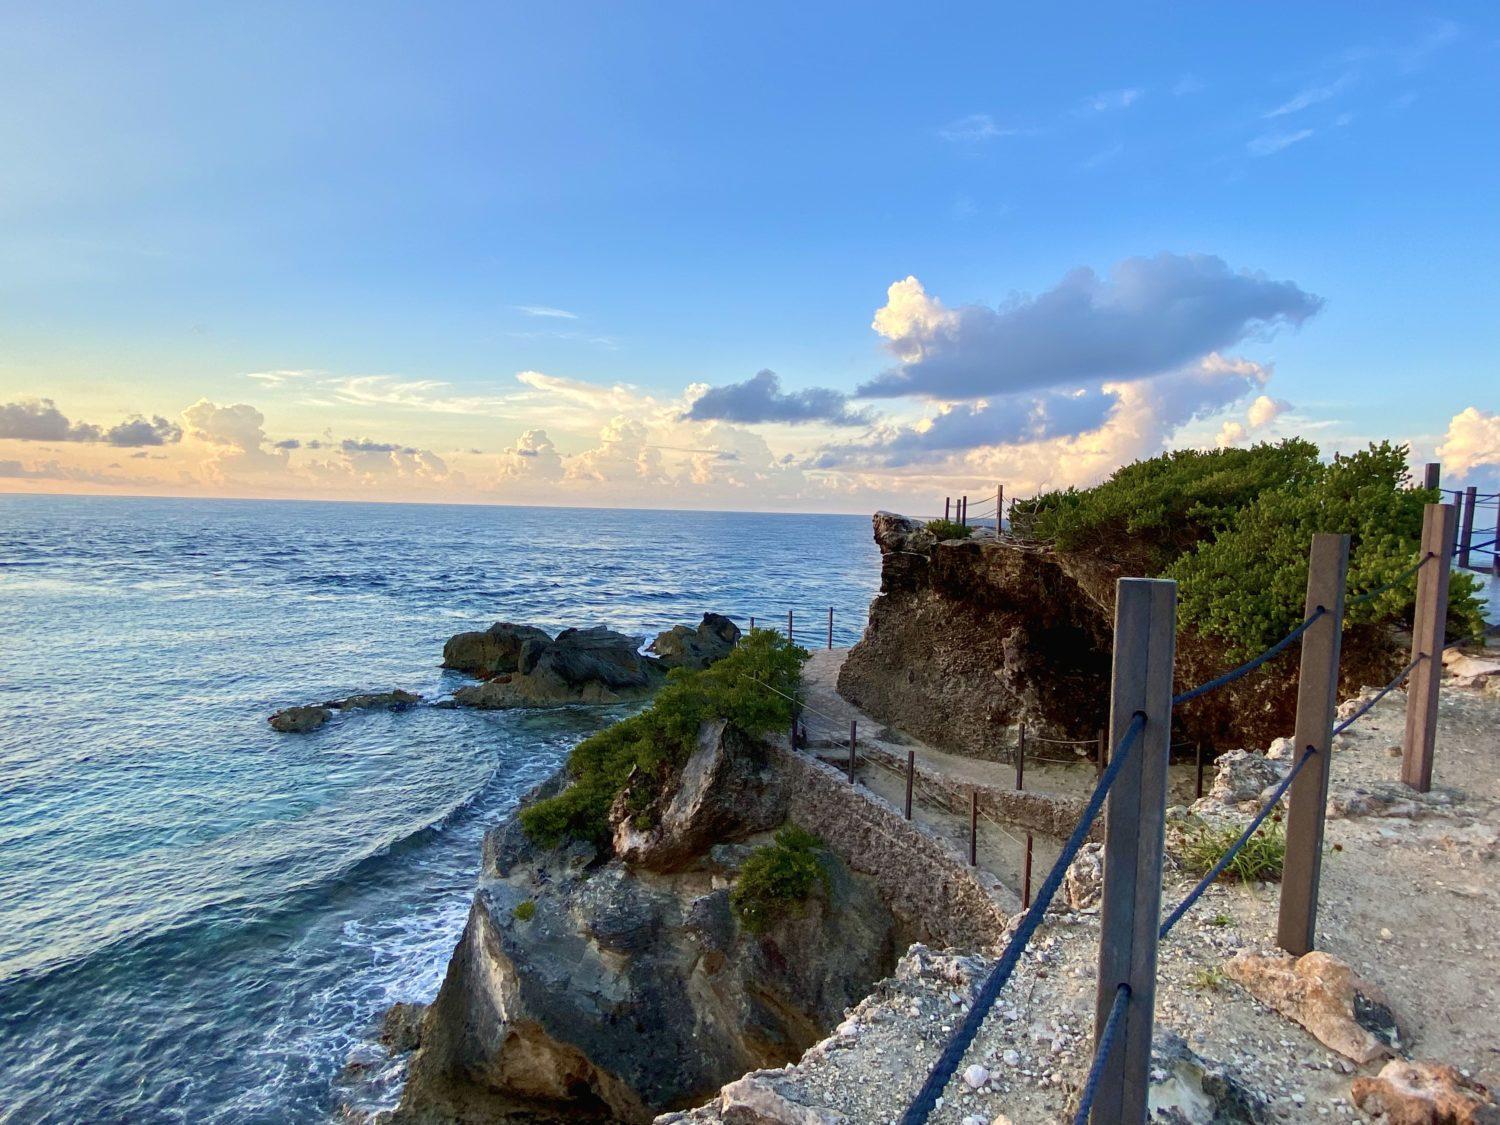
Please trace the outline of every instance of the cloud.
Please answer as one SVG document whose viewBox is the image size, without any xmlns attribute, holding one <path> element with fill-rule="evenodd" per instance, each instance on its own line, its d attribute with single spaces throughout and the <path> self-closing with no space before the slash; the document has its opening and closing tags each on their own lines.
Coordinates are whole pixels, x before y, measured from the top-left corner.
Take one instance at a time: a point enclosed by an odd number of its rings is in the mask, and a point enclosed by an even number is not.
<svg viewBox="0 0 1500 1125">
<path fill-rule="evenodd" d="M 17 460 L 0 460 L 0 479 L 24 479 L 62 481 L 110 485 L 125 485 L 151 482 L 152 478 L 135 479 L 104 471 L 78 466 L 66 465 L 54 459 L 37 463 L 28 468 Z M 117 464 L 109 468 L 120 468 Z"/>
<path fill-rule="evenodd" d="M 1007 136 L 1020 135 L 1024 130 L 999 126 L 990 114 L 976 113 L 952 121 L 938 130 L 938 136 L 943 140 L 954 143 L 979 143 Z"/>
<path fill-rule="evenodd" d="M 1138 101 L 1144 93 L 1138 88 L 1124 88 L 1117 90 L 1104 92 L 1091 97 L 1085 104 L 1087 109 L 1094 112 L 1105 112 L 1127 109 Z"/>
<path fill-rule="evenodd" d="M 868 424 L 871 420 L 868 412 L 851 410 L 845 393 L 823 388 L 811 388 L 789 393 L 781 391 L 779 376 L 766 368 L 744 382 L 708 388 L 695 400 L 682 418 L 697 421 L 721 420 L 748 424 L 770 422 L 795 424 L 813 422 L 823 422 L 843 426 Z"/>
<path fill-rule="evenodd" d="M 1345 74 L 1330 82 L 1303 89 L 1295 95 L 1262 115 L 1267 120 L 1292 114 L 1335 97 L 1353 84 L 1356 77 L 1352 74 Z"/>
<path fill-rule="evenodd" d="M 1282 400 L 1275 399 L 1265 395 L 1260 395 L 1251 404 L 1247 411 L 1247 420 L 1250 427 L 1256 429 L 1266 426 L 1290 408 L 1290 404 Z"/>
<path fill-rule="evenodd" d="M 578 319 L 578 314 L 564 309 L 549 306 L 537 305 L 512 305 L 512 309 L 529 317 L 573 320 Z"/>
<path fill-rule="evenodd" d="M 1487 412 L 1471 406 L 1451 417 L 1443 443 L 1436 449 L 1445 469 L 1464 477 L 1477 467 L 1500 465 L 1500 413 Z"/>
<path fill-rule="evenodd" d="M 1279 132 L 1263 134 L 1247 142 L 1246 149 L 1252 156 L 1261 157 L 1272 155 L 1309 138 L 1316 134 L 1314 129 L 1302 129 L 1290 132 Z"/>
<path fill-rule="evenodd" d="M 563 477 L 562 457 L 544 429 L 529 429 L 520 436 L 513 446 L 507 448 L 501 455 L 500 475 L 504 478 L 515 480 L 558 481 Z"/>
<path fill-rule="evenodd" d="M 182 412 L 181 419 L 185 440 L 206 447 L 209 453 L 205 467 L 211 479 L 222 482 L 244 473 L 257 475 L 284 470 L 289 462 L 286 449 L 267 449 L 263 414 L 248 403 L 220 406 L 206 399 L 201 399 Z"/>
<path fill-rule="evenodd" d="M 23 400 L 0 405 L 0 438 L 26 441 L 101 442 L 120 447 L 158 446 L 179 441 L 182 435 L 181 428 L 159 415 L 149 420 L 140 415 L 134 415 L 108 429 L 89 423 L 71 422 L 49 398 Z"/>
<path fill-rule="evenodd" d="M 1042 388 L 1149 376 L 1175 370 L 1260 332 L 1302 323 L 1321 308 L 1322 301 L 1289 281 L 1274 281 L 1260 274 L 1234 271 L 1214 256 L 1161 254 L 1153 258 L 1129 258 L 1116 265 L 1106 280 L 1085 267 L 1068 273 L 1057 286 L 1037 296 L 1020 298 L 998 308 L 975 304 L 950 310 L 928 294 L 915 276 L 893 284 L 872 323 L 900 364 L 861 386 L 856 394 L 866 397 L 921 396 L 949 401 Z"/>
<path fill-rule="evenodd" d="M 1228 420 L 1223 423 L 1216 438 L 1216 444 L 1221 448 L 1227 448 L 1238 444 L 1246 438 L 1247 430 L 1244 424 L 1233 420 Z"/>
</svg>

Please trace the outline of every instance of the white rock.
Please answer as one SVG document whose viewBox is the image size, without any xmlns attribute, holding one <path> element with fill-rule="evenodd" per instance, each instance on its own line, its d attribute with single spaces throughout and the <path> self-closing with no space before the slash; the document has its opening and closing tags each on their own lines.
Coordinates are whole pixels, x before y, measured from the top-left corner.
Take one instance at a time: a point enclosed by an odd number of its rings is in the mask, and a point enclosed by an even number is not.
<svg viewBox="0 0 1500 1125">
<path fill-rule="evenodd" d="M 1002 1058 L 1005 1064 L 1009 1067 L 1015 1067 L 1019 1066 L 1021 1060 L 1018 1052 L 1013 1049 L 1007 1049 L 1002 1053 Z"/>
<path fill-rule="evenodd" d="M 969 1066 L 963 1073 L 964 1082 L 972 1089 L 978 1090 L 989 1082 L 990 1076 L 988 1069 L 977 1063 Z"/>
</svg>

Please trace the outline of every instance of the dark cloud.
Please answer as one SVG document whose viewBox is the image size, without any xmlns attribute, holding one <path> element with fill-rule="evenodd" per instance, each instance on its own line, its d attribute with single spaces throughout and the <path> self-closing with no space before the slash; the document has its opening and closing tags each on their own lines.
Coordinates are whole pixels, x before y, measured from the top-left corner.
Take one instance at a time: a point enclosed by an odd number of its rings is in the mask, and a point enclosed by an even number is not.
<svg viewBox="0 0 1500 1125">
<path fill-rule="evenodd" d="M 293 450 L 301 448 L 302 444 L 298 439 L 293 438 L 291 439 L 286 439 L 273 443 L 273 448 L 284 450 Z"/>
<path fill-rule="evenodd" d="M 365 439 L 344 439 L 339 444 L 338 448 L 346 454 L 365 453 L 398 453 L 413 455 L 420 451 L 415 448 L 394 443 L 378 442 Z"/>
<path fill-rule="evenodd" d="M 1233 269 L 1214 255 L 1162 255 L 1124 260 L 1104 279 L 1089 269 L 1074 270 L 1051 290 L 995 308 L 976 304 L 949 310 L 927 295 L 914 277 L 891 286 L 888 304 L 877 313 L 875 324 L 900 364 L 857 389 L 862 397 L 922 396 L 951 400 L 1108 379 L 1133 379 L 1164 373 L 1231 346 L 1251 335 L 1286 325 L 1297 326 L 1318 312 L 1324 302 L 1291 282 Z"/>
<path fill-rule="evenodd" d="M 745 382 L 711 388 L 695 401 L 683 417 L 687 420 L 701 421 L 720 420 L 741 423 L 777 422 L 794 424 L 818 421 L 838 425 L 866 425 L 871 421 L 867 413 L 849 409 L 847 395 L 830 389 L 814 388 L 788 393 L 781 391 L 779 378 L 773 371 L 763 370 Z"/>
<path fill-rule="evenodd" d="M 28 441 L 100 442 L 120 447 L 158 446 L 181 441 L 182 427 L 159 416 L 148 419 L 140 415 L 135 415 L 106 430 L 90 423 L 72 422 L 57 408 L 52 399 L 27 399 L 0 405 L 0 438 Z"/>
</svg>

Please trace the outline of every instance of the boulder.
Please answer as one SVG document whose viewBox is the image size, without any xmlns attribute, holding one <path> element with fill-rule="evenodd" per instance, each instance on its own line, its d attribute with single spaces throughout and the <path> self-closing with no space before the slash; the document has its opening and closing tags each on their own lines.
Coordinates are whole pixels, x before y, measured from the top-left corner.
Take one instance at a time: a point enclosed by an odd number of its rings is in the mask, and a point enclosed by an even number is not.
<svg viewBox="0 0 1500 1125">
<path fill-rule="evenodd" d="M 551 706 L 571 704 L 612 704 L 646 697 L 665 679 L 665 669 L 639 653 L 637 639 L 602 627 L 566 630 L 550 641 L 540 637 L 528 637 L 519 648 L 513 673 L 500 673 L 486 682 L 458 689 L 452 698 L 457 705 L 486 709 Z"/>
<path fill-rule="evenodd" d="M 701 622 L 695 629 L 681 624 L 659 634 L 647 648 L 657 656 L 660 664 L 666 668 L 681 667 L 697 670 L 704 668 L 728 655 L 742 635 L 737 625 L 728 618 L 716 613 L 705 613 Z"/>
<path fill-rule="evenodd" d="M 331 712 L 326 706 L 309 705 L 289 707 L 276 712 L 269 717 L 268 722 L 274 730 L 284 733 L 306 733 L 316 730 L 327 722 L 331 716 Z"/>
<path fill-rule="evenodd" d="M 1171 1122 L 1175 1125 L 1256 1125 L 1269 1119 L 1266 1100 L 1247 1085 L 1234 1068 L 1206 1059 L 1194 1052 L 1179 1035 L 1159 1029 L 1152 1042 L 1148 1116 L 1151 1121 Z"/>
<path fill-rule="evenodd" d="M 1500 1111 L 1487 1088 L 1467 1078 L 1454 1067 L 1437 1063 L 1396 1059 L 1387 1063 L 1376 1077 L 1356 1077 L 1352 1084 L 1352 1099 L 1357 1107 L 1388 1125 L 1500 1125 Z"/>
<path fill-rule="evenodd" d="M 325 701 L 321 706 L 325 708 L 342 711 L 357 710 L 386 710 L 401 711 L 420 703 L 423 697 L 419 694 L 397 689 L 389 692 L 355 694 L 340 700 Z"/>
<path fill-rule="evenodd" d="M 1276 785 L 1290 768 L 1290 762 L 1285 756 L 1278 760 L 1242 749 L 1235 749 L 1220 755 L 1215 763 L 1215 775 L 1209 792 L 1191 808 L 1200 815 L 1232 811 L 1243 805 L 1258 805 L 1265 790 Z"/>
<path fill-rule="evenodd" d="M 676 870 L 709 854 L 717 842 L 775 828 L 785 818 L 785 802 L 775 785 L 763 748 L 720 720 L 702 725 L 696 747 L 671 785 L 642 812 L 637 812 L 630 783 L 618 796 L 611 811 L 614 853 L 627 863 L 657 871 Z"/>
<path fill-rule="evenodd" d="M 1300 1024 L 1326 1046 L 1361 1065 L 1394 1054 L 1402 1048 L 1401 1036 L 1388 1000 L 1377 987 L 1359 977 L 1349 965 L 1322 951 L 1313 951 L 1299 958 L 1280 951 L 1265 956 L 1245 949 L 1230 959 L 1225 966 L 1227 975 L 1242 985 L 1255 999 Z"/>
<path fill-rule="evenodd" d="M 1084 845 L 1068 868 L 1065 877 L 1065 883 L 1069 904 L 1073 910 L 1082 911 L 1097 905 L 1102 897 L 1103 867 L 1103 843 L 1092 842 Z"/>
<path fill-rule="evenodd" d="M 808 1106 L 798 1099 L 802 1092 L 790 1088 L 790 1084 L 779 1072 L 767 1072 L 746 1076 L 721 1088 L 718 1107 L 725 1125 L 836 1125 L 846 1120 L 843 1115 L 828 1109 Z"/>
<path fill-rule="evenodd" d="M 540 628 L 506 622 L 497 622 L 487 630 L 460 633 L 451 637 L 444 645 L 442 666 L 481 677 L 518 671 L 523 648 L 528 641 L 548 642 L 552 638 Z"/>
</svg>

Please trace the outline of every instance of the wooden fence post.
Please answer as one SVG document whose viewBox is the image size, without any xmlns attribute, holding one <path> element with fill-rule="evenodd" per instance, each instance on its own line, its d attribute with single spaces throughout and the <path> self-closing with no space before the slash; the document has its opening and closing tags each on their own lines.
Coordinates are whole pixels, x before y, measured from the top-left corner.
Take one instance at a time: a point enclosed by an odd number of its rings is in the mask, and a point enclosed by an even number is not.
<svg viewBox="0 0 1500 1125">
<path fill-rule="evenodd" d="M 753 615 L 749 619 L 749 632 L 755 632 L 755 619 Z"/>
<path fill-rule="evenodd" d="M 1493 537 L 1491 542 L 1492 562 L 1492 575 L 1500 577 L 1500 490 L 1495 494 L 1496 514 Z"/>
<path fill-rule="evenodd" d="M 1098 736 L 1098 746 L 1096 754 L 1096 773 L 1102 774 L 1107 765 L 1108 753 L 1107 731 L 1101 727 Z"/>
<path fill-rule="evenodd" d="M 1322 609 L 1326 612 L 1302 636 L 1292 764 L 1313 751 L 1289 789 L 1284 863 L 1277 934 L 1278 946 L 1298 957 L 1311 951 L 1316 946 L 1316 922 L 1331 754 L 1331 733 L 1336 713 L 1342 626 L 1349 547 L 1349 535 L 1322 533 L 1312 536 L 1304 616 Z"/>
<path fill-rule="evenodd" d="M 849 741 L 848 778 L 850 785 L 855 783 L 856 768 L 857 720 L 850 720 Z"/>
<path fill-rule="evenodd" d="M 1440 463 L 1426 463 L 1424 470 L 1424 488 L 1429 489 L 1438 489 L 1440 486 L 1440 480 L 1441 468 Z"/>
<path fill-rule="evenodd" d="M 834 621 L 834 607 L 830 606 L 828 612 L 827 648 L 830 650 L 834 647 L 833 641 Z"/>
<path fill-rule="evenodd" d="M 960 498 L 960 512 L 959 521 L 962 526 L 968 527 L 967 510 L 967 496 L 965 495 Z"/>
<path fill-rule="evenodd" d="M 1108 798 L 1101 915 L 1101 939 L 1096 1000 L 1095 1049 L 1122 983 L 1130 988 L 1128 1007 L 1101 1075 L 1098 1095 L 1090 1119 L 1092 1125 L 1135 1125 L 1146 1120 L 1154 1004 L 1171 723 L 1171 704 L 1175 639 L 1175 581 L 1126 578 L 1117 581 L 1110 717 L 1110 744 L 1117 745 L 1139 714 L 1146 720 L 1114 782 Z"/>
<path fill-rule="evenodd" d="M 1453 507 L 1445 504 L 1425 505 L 1421 549 L 1423 557 L 1430 553 L 1436 556 L 1418 572 L 1411 660 L 1418 661 L 1408 679 L 1406 719 L 1401 778 L 1408 787 L 1426 793 L 1431 787 L 1439 689 L 1442 673 L 1442 655 L 1447 612 L 1452 540 L 1457 517 Z"/>
<path fill-rule="evenodd" d="M 1469 569 L 1477 496 L 1477 486 L 1470 486 L 1465 489 L 1462 499 L 1463 510 L 1459 540 L 1458 567 L 1465 569 Z"/>
<path fill-rule="evenodd" d="M 789 644 L 794 643 L 793 624 L 793 611 L 789 609 L 787 615 L 787 639 Z"/>
<path fill-rule="evenodd" d="M 1001 484 L 997 486 L 996 531 L 997 540 L 1003 531 L 1004 493 L 1004 486 Z"/>
<path fill-rule="evenodd" d="M 1033 834 L 1029 831 L 1026 836 L 1026 843 L 1024 859 L 1023 884 L 1023 909 L 1029 909 L 1031 903 L 1033 855 Z"/>
<path fill-rule="evenodd" d="M 971 805 L 969 851 L 968 861 L 970 866 L 977 866 L 977 836 L 979 795 L 977 788 L 971 791 Z"/>
<path fill-rule="evenodd" d="M 915 764 L 915 750 L 908 750 L 904 812 L 904 818 L 909 822 L 912 818 L 912 807 Z"/>
<path fill-rule="evenodd" d="M 951 511 L 950 512 L 951 497 L 945 497 L 944 520 L 946 522 L 950 521 Z"/>
<path fill-rule="evenodd" d="M 1026 749 L 1026 726 L 1023 721 L 1018 728 L 1018 741 L 1015 760 L 1015 787 L 1018 791 L 1024 789 L 1024 765 Z"/>
<path fill-rule="evenodd" d="M 1202 799 L 1204 790 L 1204 771 L 1203 742 L 1200 738 L 1196 744 L 1195 783 L 1195 799 Z"/>
</svg>

